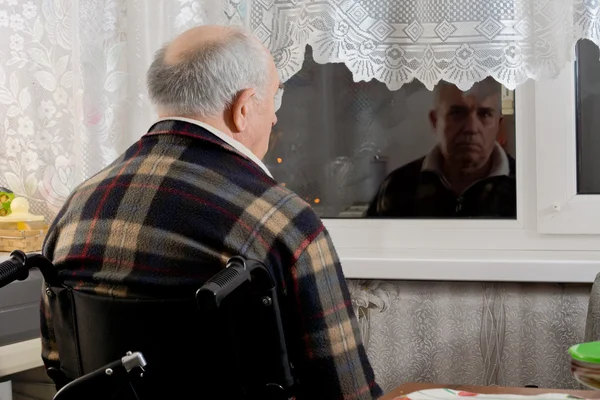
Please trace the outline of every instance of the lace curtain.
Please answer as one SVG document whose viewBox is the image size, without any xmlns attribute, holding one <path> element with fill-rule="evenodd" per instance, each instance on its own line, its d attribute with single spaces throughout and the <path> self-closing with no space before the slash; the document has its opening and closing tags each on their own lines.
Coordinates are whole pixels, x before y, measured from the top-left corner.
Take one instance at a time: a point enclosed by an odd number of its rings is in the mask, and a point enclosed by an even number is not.
<svg viewBox="0 0 600 400">
<path fill-rule="evenodd" d="M 430 90 L 440 79 L 454 83 L 463 90 L 487 76 L 492 76 L 511 90 L 528 79 L 542 79 L 556 76 L 565 63 L 574 59 L 574 43 L 584 37 L 600 45 L 600 0 L 405 0 L 237 0 L 229 0 L 229 9 L 238 11 L 242 19 L 271 49 L 284 80 L 301 69 L 306 44 L 313 48 L 313 58 L 320 63 L 343 62 L 353 74 L 355 81 L 376 79 L 385 83 L 391 91 L 416 78 Z"/>
<path fill-rule="evenodd" d="M 33 212 L 45 215 L 51 221 L 75 186 L 111 162 L 146 131 L 154 116 L 146 95 L 145 72 L 157 48 L 176 34 L 192 26 L 212 22 L 222 23 L 224 13 L 219 1 L 166 0 L 162 1 L 131 0 L 0 0 L 0 136 L 0 184 L 29 199 Z"/>
<path fill-rule="evenodd" d="M 431 89 L 441 78 L 465 88 L 489 74 L 511 89 L 528 78 L 540 79 L 554 76 L 574 55 L 574 42 L 580 38 L 588 38 L 599 44 L 599 0 L 501 0 L 490 2 L 474 0 L 7 0 L 0 1 L 0 185 L 30 199 L 33 211 L 52 218 L 75 186 L 110 162 L 144 132 L 154 117 L 145 90 L 145 72 L 156 49 L 164 42 L 191 26 L 209 23 L 246 24 L 271 49 L 283 80 L 301 69 L 306 45 L 311 45 L 316 62 L 343 62 L 352 73 L 355 81 L 377 79 L 393 90 L 416 78 Z"/>
</svg>

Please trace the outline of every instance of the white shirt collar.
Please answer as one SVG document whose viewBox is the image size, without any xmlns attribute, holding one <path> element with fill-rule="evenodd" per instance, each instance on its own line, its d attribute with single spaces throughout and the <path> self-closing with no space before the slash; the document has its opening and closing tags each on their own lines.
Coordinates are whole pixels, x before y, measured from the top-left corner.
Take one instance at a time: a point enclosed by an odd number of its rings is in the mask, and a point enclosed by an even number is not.
<svg viewBox="0 0 600 400">
<path fill-rule="evenodd" d="M 261 160 L 252 153 L 248 148 L 238 141 L 222 132 L 212 126 L 197 120 L 181 117 L 167 117 L 156 120 L 156 122 L 171 120 L 181 121 L 196 125 L 208 131 L 220 139 L 228 144 L 258 165 L 269 177 L 273 178 L 271 173 Z"/>
</svg>

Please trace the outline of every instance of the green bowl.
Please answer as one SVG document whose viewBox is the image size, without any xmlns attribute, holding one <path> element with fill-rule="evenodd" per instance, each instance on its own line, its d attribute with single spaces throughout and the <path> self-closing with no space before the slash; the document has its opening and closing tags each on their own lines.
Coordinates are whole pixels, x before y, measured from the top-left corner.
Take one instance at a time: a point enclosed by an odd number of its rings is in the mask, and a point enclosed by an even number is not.
<svg viewBox="0 0 600 400">
<path fill-rule="evenodd" d="M 600 340 L 595 342 L 588 342 L 575 345 L 569 348 L 568 352 L 574 360 L 577 360 L 585 363 L 596 364 L 600 364 Z"/>
</svg>

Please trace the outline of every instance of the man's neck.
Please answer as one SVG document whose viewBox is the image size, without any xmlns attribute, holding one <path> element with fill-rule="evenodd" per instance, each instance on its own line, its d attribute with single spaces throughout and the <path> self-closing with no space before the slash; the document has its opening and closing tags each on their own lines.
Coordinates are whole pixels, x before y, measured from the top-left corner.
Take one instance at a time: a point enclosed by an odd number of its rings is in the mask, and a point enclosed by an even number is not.
<svg viewBox="0 0 600 400">
<path fill-rule="evenodd" d="M 159 120 L 168 119 L 174 119 L 183 120 L 189 123 L 199 125 L 236 149 L 241 153 L 254 162 L 264 170 L 266 174 L 272 177 L 266 166 L 262 163 L 261 159 L 246 145 L 230 134 L 232 131 L 224 132 L 219 129 L 219 123 L 214 124 L 207 120 L 193 117 L 159 114 Z"/>
<path fill-rule="evenodd" d="M 208 125 L 213 127 L 221 132 L 227 136 L 234 137 L 234 136 L 222 117 L 216 117 L 212 118 L 195 115 L 181 115 L 170 113 L 166 111 L 161 111 L 163 112 L 159 112 L 159 119 L 168 118 L 183 118 L 201 122 Z"/>
<path fill-rule="evenodd" d="M 456 166 L 444 160 L 443 169 L 444 176 L 451 188 L 456 194 L 460 194 L 474 183 L 488 176 L 489 175 L 493 164 L 491 156 L 484 165 L 480 167 L 470 167 Z"/>
</svg>

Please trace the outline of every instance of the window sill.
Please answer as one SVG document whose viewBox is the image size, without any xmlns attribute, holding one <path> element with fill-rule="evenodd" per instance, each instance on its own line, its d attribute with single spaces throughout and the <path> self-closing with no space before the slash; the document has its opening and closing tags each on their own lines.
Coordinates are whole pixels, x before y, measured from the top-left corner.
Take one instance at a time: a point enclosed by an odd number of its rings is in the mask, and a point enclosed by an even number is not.
<svg viewBox="0 0 600 400">
<path fill-rule="evenodd" d="M 346 279 L 412 280 L 455 281 L 532 282 L 573 283 L 592 283 L 600 270 L 600 252 L 592 251 L 517 251 L 495 250 L 443 250 L 380 249 L 338 248 Z"/>
</svg>

